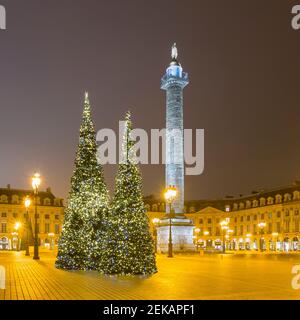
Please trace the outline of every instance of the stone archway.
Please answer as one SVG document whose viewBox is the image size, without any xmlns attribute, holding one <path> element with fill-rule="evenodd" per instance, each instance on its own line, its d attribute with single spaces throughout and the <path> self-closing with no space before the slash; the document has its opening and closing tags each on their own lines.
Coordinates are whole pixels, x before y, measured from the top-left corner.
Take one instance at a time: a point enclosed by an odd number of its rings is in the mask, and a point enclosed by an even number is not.
<svg viewBox="0 0 300 320">
<path fill-rule="evenodd" d="M 294 237 L 292 241 L 292 249 L 293 251 L 297 251 L 300 250 L 300 246 L 299 239 L 298 237 Z"/>
<path fill-rule="evenodd" d="M 290 241 L 288 237 L 285 237 L 283 241 L 283 251 L 286 252 L 290 251 L 291 247 L 290 249 Z"/>
<path fill-rule="evenodd" d="M 0 240 L 0 250 L 8 250 L 9 248 L 9 239 L 6 237 L 2 237 Z"/>
</svg>

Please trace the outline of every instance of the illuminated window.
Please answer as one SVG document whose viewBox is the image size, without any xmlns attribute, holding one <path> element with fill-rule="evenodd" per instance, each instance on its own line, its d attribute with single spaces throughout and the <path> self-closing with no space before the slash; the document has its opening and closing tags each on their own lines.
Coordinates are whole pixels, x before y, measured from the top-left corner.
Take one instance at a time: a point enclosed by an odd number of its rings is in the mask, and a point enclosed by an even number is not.
<svg viewBox="0 0 300 320">
<path fill-rule="evenodd" d="M 6 223 L 2 223 L 1 226 L 1 233 L 7 233 L 7 224 Z"/>
<path fill-rule="evenodd" d="M 49 223 L 45 223 L 45 233 L 49 233 L 50 231 L 50 224 Z"/>
</svg>

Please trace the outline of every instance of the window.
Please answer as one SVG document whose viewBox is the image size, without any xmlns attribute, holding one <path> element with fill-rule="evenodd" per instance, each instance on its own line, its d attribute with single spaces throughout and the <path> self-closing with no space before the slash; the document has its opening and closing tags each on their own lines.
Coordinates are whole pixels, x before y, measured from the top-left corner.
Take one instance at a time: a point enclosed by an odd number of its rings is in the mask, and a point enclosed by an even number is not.
<svg viewBox="0 0 300 320">
<path fill-rule="evenodd" d="M 271 234 L 273 230 L 272 223 L 269 223 L 268 226 L 268 233 Z"/>
<path fill-rule="evenodd" d="M 7 233 L 7 224 L 6 223 L 2 223 L 1 226 L 1 233 Z"/>
<path fill-rule="evenodd" d="M 280 233 L 281 231 L 281 224 L 282 223 L 278 222 L 276 224 L 276 232 Z"/>
<path fill-rule="evenodd" d="M 237 235 L 237 226 L 235 226 L 234 229 L 234 235 Z"/>
<path fill-rule="evenodd" d="M 290 228 L 290 222 L 289 221 L 285 221 L 285 232 L 288 233 Z"/>
<path fill-rule="evenodd" d="M 293 200 L 299 200 L 300 196 L 300 195 L 299 191 L 294 191 L 293 194 Z"/>
<path fill-rule="evenodd" d="M 45 214 L 45 219 L 50 219 L 50 215 L 49 214 Z"/>
<path fill-rule="evenodd" d="M 287 193 L 287 194 L 284 195 L 284 200 L 285 202 L 290 201 L 291 201 L 291 195 Z"/>
<path fill-rule="evenodd" d="M 60 230 L 60 228 L 59 224 L 55 224 L 55 234 L 59 234 Z"/>
<path fill-rule="evenodd" d="M 271 212 L 268 214 L 268 218 L 271 219 L 272 219 L 272 212 Z"/>
<path fill-rule="evenodd" d="M 274 201 L 272 197 L 268 197 L 267 202 L 268 206 L 269 205 L 273 204 Z"/>
<path fill-rule="evenodd" d="M 247 233 L 251 232 L 250 231 L 250 225 L 247 225 L 246 228 Z"/>
<path fill-rule="evenodd" d="M 211 218 L 208 218 L 207 221 L 208 224 L 211 224 L 212 220 Z"/>
<path fill-rule="evenodd" d="M 45 198 L 44 201 L 44 205 L 45 205 L 49 206 L 51 203 L 50 199 L 49 198 Z"/>
<path fill-rule="evenodd" d="M 250 216 L 248 214 L 247 219 L 247 221 L 250 221 Z"/>
<path fill-rule="evenodd" d="M 275 197 L 276 200 L 274 201 L 277 203 L 281 203 L 282 201 L 282 196 L 279 194 L 278 193 Z"/>
<path fill-rule="evenodd" d="M 45 233 L 49 233 L 50 231 L 50 224 L 49 223 L 45 223 Z"/>
<path fill-rule="evenodd" d="M 216 229 L 216 236 L 220 236 L 220 228 L 218 226 Z"/>
<path fill-rule="evenodd" d="M 261 218 L 263 221 L 264 217 L 264 214 L 261 214 Z"/>
<path fill-rule="evenodd" d="M 289 217 L 290 214 L 288 208 L 285 213 L 285 216 L 288 217 Z"/>
<path fill-rule="evenodd" d="M 300 215 L 299 214 L 299 210 L 297 209 L 295 209 L 294 214 L 296 216 Z"/>
<path fill-rule="evenodd" d="M 265 206 L 266 202 L 265 198 L 260 198 L 260 206 Z"/>
<path fill-rule="evenodd" d="M 40 226 L 41 225 L 37 224 L 37 233 L 40 233 Z"/>
<path fill-rule="evenodd" d="M 19 197 L 17 195 L 13 195 L 12 198 L 12 203 L 14 204 L 18 204 L 19 202 Z"/>
<path fill-rule="evenodd" d="M 203 224 L 203 219 L 199 219 L 199 224 Z"/>
<path fill-rule="evenodd" d="M 242 215 L 240 218 L 241 223 L 242 221 L 243 223 L 244 218 Z"/>
<path fill-rule="evenodd" d="M 255 223 L 253 226 L 253 233 L 256 234 L 257 232 L 257 226 Z"/>
<path fill-rule="evenodd" d="M 6 212 L 2 212 L 1 216 L 2 218 L 6 218 L 7 217 L 7 213 Z"/>
<path fill-rule="evenodd" d="M 237 217 L 235 217 L 234 222 L 237 223 Z"/>
<path fill-rule="evenodd" d="M 277 213 L 277 218 L 281 218 L 281 212 L 279 210 Z"/>
<path fill-rule="evenodd" d="M 8 201 L 8 197 L 5 195 L 1 195 L 1 197 L 0 202 L 3 203 L 7 203 Z"/>
<path fill-rule="evenodd" d="M 18 218 L 18 214 L 17 213 L 13 213 L 13 217 L 16 218 Z"/>
<path fill-rule="evenodd" d="M 295 232 L 299 232 L 299 219 L 296 219 L 295 222 Z"/>
<path fill-rule="evenodd" d="M 55 215 L 55 220 L 59 220 L 59 215 Z"/>
<path fill-rule="evenodd" d="M 254 215 L 254 221 L 258 220 L 257 219 L 257 215 Z"/>
<path fill-rule="evenodd" d="M 243 225 L 241 225 L 240 228 L 240 235 L 243 235 Z"/>
</svg>

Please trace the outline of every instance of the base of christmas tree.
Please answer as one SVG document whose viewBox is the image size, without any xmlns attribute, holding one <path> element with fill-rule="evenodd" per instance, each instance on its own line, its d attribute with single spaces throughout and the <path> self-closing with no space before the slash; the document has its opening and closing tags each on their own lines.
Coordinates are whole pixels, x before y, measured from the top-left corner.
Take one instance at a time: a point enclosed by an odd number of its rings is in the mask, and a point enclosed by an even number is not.
<svg viewBox="0 0 300 320">
<path fill-rule="evenodd" d="M 194 230 L 195 226 L 194 226 L 192 221 L 188 219 L 183 215 L 177 215 L 171 219 L 172 242 L 173 246 L 173 252 L 195 252 L 194 238 L 193 240 Z M 157 249 L 158 253 L 167 253 L 168 251 L 169 240 L 170 226 L 170 218 L 166 217 L 162 218 L 159 223 L 157 227 Z"/>
</svg>

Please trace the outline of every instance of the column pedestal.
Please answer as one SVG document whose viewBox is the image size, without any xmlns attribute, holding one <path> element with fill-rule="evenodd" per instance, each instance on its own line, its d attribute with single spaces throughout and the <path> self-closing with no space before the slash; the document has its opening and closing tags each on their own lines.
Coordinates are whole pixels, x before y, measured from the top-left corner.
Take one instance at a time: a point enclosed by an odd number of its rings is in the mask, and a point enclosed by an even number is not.
<svg viewBox="0 0 300 320">
<path fill-rule="evenodd" d="M 193 234 L 194 226 L 191 220 L 187 219 L 184 215 L 177 215 L 171 219 L 172 239 L 173 248 L 173 252 L 177 253 L 184 252 L 195 252 L 196 250 L 193 239 Z M 157 227 L 157 245 L 158 253 L 168 253 L 169 236 L 170 224 L 170 220 L 167 216 L 162 218 L 159 223 Z"/>
</svg>

